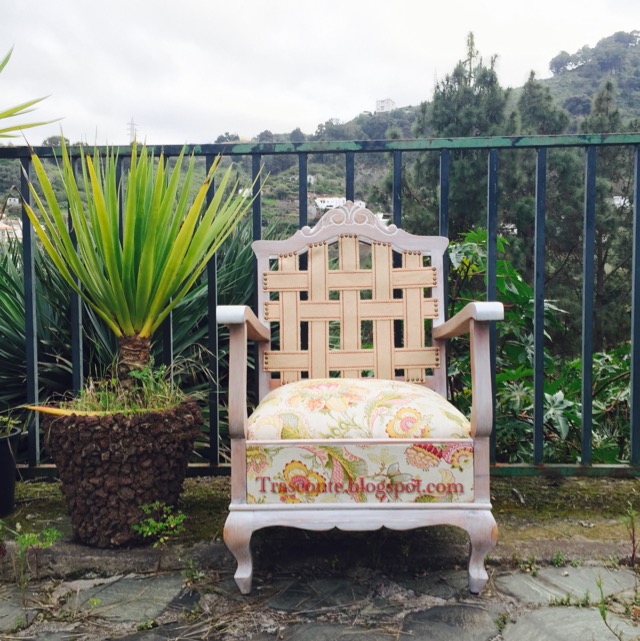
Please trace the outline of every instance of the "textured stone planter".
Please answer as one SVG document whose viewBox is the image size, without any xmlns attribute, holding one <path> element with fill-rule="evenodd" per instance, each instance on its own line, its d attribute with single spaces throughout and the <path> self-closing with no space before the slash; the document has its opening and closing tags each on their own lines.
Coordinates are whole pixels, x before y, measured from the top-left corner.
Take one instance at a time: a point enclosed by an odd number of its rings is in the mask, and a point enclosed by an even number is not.
<svg viewBox="0 0 640 641">
<path fill-rule="evenodd" d="M 21 431 L 20 428 L 13 428 L 9 434 L 0 436 L 0 517 L 6 516 L 13 511 L 15 504 L 16 462 L 17 449 Z"/>
<path fill-rule="evenodd" d="M 139 538 L 131 529 L 131 525 L 140 521 L 142 516 L 139 506 L 159 501 L 175 506 L 181 492 L 190 454 L 202 423 L 202 415 L 195 401 L 188 401 L 173 409 L 163 412 L 152 411 L 126 415 L 120 414 L 101 416 L 63 416 L 43 415 L 43 427 L 47 436 L 47 447 L 58 469 L 75 536 L 78 541 L 88 545 L 104 548 L 121 546 L 138 542 Z"/>
</svg>

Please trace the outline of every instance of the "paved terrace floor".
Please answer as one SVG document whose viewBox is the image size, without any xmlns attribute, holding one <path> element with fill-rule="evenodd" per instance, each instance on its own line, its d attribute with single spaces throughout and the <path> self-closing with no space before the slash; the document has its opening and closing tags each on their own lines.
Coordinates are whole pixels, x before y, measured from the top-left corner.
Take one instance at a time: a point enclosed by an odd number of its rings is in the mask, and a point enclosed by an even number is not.
<svg viewBox="0 0 640 641">
<path fill-rule="evenodd" d="M 384 530 L 372 533 L 312 533 L 275 527 L 254 535 L 255 569 L 254 590 L 249 597 L 239 595 L 232 578 L 234 564 L 219 538 L 228 500 L 228 479 L 192 479 L 187 482 L 181 507 L 189 518 L 187 532 L 163 553 L 161 573 L 156 573 L 157 553 L 150 546 L 123 550 L 94 550 L 72 543 L 57 483 L 20 483 L 18 507 L 6 523 L 36 530 L 52 525 L 63 531 L 63 539 L 42 554 L 40 575 L 20 591 L 13 577 L 14 547 L 0 563 L 0 640 L 27 639 L 42 641 L 123 639 L 142 641 L 177 639 L 320 641 L 480 640 L 503 641 L 640 639 L 640 603 L 638 577 L 628 566 L 632 543 L 620 518 L 630 506 L 640 509 L 640 479 L 494 479 L 491 491 L 501 538 L 488 563 L 490 581 L 480 597 L 466 591 L 466 535 L 453 528 L 437 527 L 401 534 Z M 599 605 L 604 604 L 605 622 Z"/>
</svg>

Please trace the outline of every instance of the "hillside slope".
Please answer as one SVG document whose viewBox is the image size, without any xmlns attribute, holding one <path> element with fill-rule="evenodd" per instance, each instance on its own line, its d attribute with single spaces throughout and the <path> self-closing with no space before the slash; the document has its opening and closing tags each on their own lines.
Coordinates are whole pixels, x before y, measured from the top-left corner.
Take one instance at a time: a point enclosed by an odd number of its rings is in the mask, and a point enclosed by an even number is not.
<svg viewBox="0 0 640 641">
<path fill-rule="evenodd" d="M 548 88 L 554 99 L 574 116 L 583 116 L 589 112 L 592 98 L 605 81 L 609 78 L 613 79 L 618 90 L 617 103 L 623 119 L 640 118 L 640 30 L 628 32 L 618 32 L 601 40 L 592 48 L 585 46 L 573 54 L 562 51 L 549 62 L 553 77 L 539 81 Z"/>
</svg>

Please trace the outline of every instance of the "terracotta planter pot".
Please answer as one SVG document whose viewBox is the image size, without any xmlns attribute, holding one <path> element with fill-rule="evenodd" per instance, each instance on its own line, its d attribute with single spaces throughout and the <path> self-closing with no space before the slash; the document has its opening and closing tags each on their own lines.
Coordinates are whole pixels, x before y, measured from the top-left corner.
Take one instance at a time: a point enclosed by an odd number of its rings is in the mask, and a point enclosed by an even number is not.
<svg viewBox="0 0 640 641">
<path fill-rule="evenodd" d="M 140 521 L 143 517 L 139 506 L 159 501 L 175 506 L 181 492 L 190 454 L 203 421 L 200 410 L 194 401 L 188 401 L 167 412 L 154 411 L 128 415 L 117 414 L 105 416 L 43 416 L 43 427 L 47 436 L 47 446 L 57 466 L 71 519 L 75 538 L 80 542 L 101 548 L 121 546 L 138 542 L 139 538 L 131 529 L 131 525 Z"/>
<path fill-rule="evenodd" d="M 8 435 L 0 436 L 0 517 L 6 516 L 12 512 L 15 506 L 16 461 L 18 443 L 21 432 L 20 428 L 12 428 Z"/>
</svg>

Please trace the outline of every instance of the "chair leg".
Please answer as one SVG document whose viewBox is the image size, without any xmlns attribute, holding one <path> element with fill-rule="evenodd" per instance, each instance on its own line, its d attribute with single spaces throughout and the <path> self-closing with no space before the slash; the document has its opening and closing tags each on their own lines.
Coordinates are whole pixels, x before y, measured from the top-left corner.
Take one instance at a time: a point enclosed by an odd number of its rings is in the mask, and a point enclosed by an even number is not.
<svg viewBox="0 0 640 641">
<path fill-rule="evenodd" d="M 488 575 L 485 568 L 485 557 L 495 546 L 497 542 L 497 526 L 493 515 L 488 511 L 477 511 L 466 529 L 470 538 L 470 552 L 468 572 L 469 591 L 474 594 L 479 594 L 484 587 L 488 579 Z"/>
<path fill-rule="evenodd" d="M 251 516 L 237 512 L 231 512 L 228 516 L 224 528 L 223 537 L 226 545 L 237 561 L 237 568 L 234 578 L 239 589 L 242 594 L 249 594 L 251 590 L 253 569 L 253 565 L 250 542 L 253 531 L 251 524 Z"/>
</svg>

